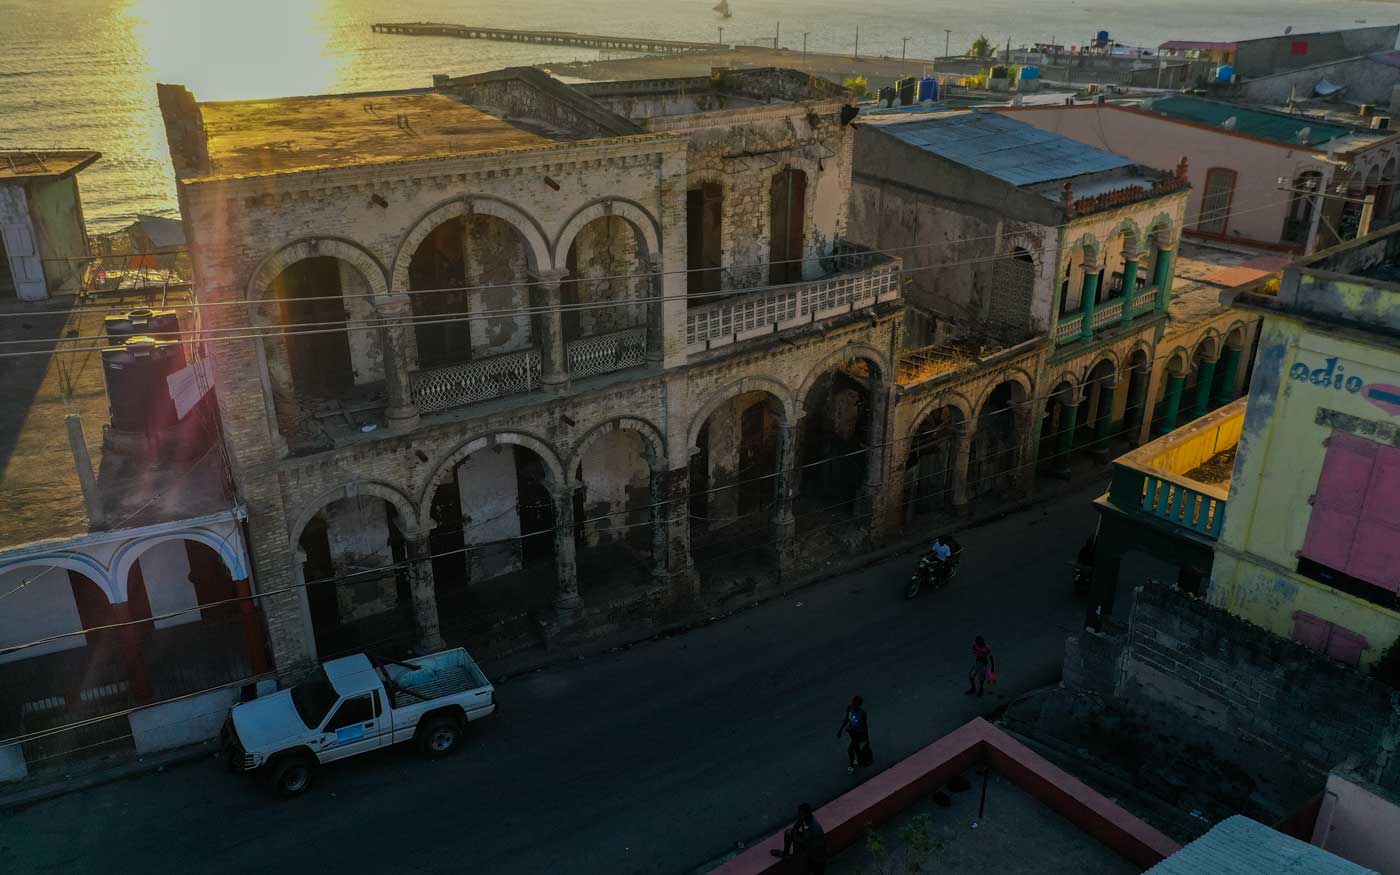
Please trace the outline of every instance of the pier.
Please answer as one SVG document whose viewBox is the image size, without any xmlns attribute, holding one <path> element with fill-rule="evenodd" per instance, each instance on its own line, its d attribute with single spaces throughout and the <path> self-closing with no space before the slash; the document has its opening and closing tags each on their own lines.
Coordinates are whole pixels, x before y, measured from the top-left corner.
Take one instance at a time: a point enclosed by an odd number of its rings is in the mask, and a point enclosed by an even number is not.
<svg viewBox="0 0 1400 875">
<path fill-rule="evenodd" d="M 419 36 L 435 36 L 580 47 L 601 50 L 629 51 L 652 54 L 670 54 L 714 50 L 722 47 L 719 43 L 695 42 L 623 36 L 582 34 L 572 32 L 513 29 L 424 22 L 420 23 L 376 23 L 371 25 L 373 32 Z"/>
</svg>

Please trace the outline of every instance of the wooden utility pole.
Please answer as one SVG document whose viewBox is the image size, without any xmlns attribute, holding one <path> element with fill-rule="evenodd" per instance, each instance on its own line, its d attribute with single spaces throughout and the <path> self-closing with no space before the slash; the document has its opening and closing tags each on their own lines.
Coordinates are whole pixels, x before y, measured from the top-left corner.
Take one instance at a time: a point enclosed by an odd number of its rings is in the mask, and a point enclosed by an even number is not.
<svg viewBox="0 0 1400 875">
<path fill-rule="evenodd" d="M 901 60 L 903 61 L 907 59 L 907 44 L 910 38 L 905 36 L 902 40 L 903 46 L 902 44 Z"/>
<path fill-rule="evenodd" d="M 773 47 L 775 51 L 779 49 L 780 27 L 780 21 L 775 23 L 775 30 L 774 45 Z"/>
<path fill-rule="evenodd" d="M 854 58 L 858 60 L 859 58 L 859 27 L 857 24 L 855 35 L 855 45 Z"/>
</svg>

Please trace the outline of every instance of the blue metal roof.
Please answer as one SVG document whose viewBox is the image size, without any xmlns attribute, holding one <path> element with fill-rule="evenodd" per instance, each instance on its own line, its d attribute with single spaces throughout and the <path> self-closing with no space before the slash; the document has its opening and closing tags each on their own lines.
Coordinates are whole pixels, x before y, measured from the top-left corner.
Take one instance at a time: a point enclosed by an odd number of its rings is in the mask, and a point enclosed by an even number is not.
<svg viewBox="0 0 1400 875">
<path fill-rule="evenodd" d="M 1239 814 L 1217 824 L 1208 832 L 1147 871 L 1144 875 L 1279 875 L 1379 875 L 1376 871 L 1353 863 L 1331 853 L 1276 831 Z"/>
<path fill-rule="evenodd" d="M 881 125 L 881 130 L 909 144 L 1018 186 L 1069 178 L 1089 173 L 1134 165 L 1134 160 L 1097 149 L 1055 133 L 1046 131 L 993 112 L 974 111 L 953 116 Z"/>
</svg>

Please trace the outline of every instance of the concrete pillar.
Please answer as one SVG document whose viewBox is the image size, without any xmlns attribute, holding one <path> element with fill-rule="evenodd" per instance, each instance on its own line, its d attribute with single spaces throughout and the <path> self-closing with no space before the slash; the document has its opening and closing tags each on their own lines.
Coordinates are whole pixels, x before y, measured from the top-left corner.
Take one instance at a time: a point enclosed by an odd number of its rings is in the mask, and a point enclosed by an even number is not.
<svg viewBox="0 0 1400 875">
<path fill-rule="evenodd" d="M 240 599 L 239 611 L 251 672 L 256 675 L 264 674 L 271 670 L 266 638 L 257 601 L 251 598 L 252 594 L 250 580 L 246 579 L 233 581 L 236 596 Z"/>
<path fill-rule="evenodd" d="M 1124 427 L 1134 447 L 1142 444 L 1142 424 L 1150 419 L 1146 407 L 1151 374 L 1150 365 L 1144 369 L 1130 373 L 1127 403 Z"/>
<path fill-rule="evenodd" d="M 1082 316 L 1080 336 L 1085 339 L 1092 338 L 1093 332 L 1093 327 L 1092 323 L 1095 310 L 1099 279 L 1097 271 L 1089 272 L 1090 268 L 1086 268 L 1081 295 L 1081 304 Z"/>
<path fill-rule="evenodd" d="M 575 619 L 582 611 L 583 603 L 579 593 L 574 532 L 575 524 L 572 487 L 563 487 L 556 491 L 554 497 L 554 509 L 555 523 L 553 535 L 557 578 L 559 587 L 555 602 L 555 609 L 563 619 Z"/>
<path fill-rule="evenodd" d="M 380 302 L 376 308 L 381 320 L 381 341 L 388 406 L 386 410 L 387 425 L 391 431 L 402 432 L 410 431 L 419 425 L 419 411 L 412 397 L 406 333 L 413 330 L 410 324 L 410 308 L 407 296 L 395 296 Z"/>
<path fill-rule="evenodd" d="M 113 605 L 115 622 L 130 624 L 121 626 L 118 630 L 122 648 L 130 694 L 137 705 L 147 704 L 153 701 L 154 695 L 150 682 L 144 651 L 144 643 L 147 633 L 147 625 L 135 621 L 143 618 L 136 616 L 131 601 Z"/>
<path fill-rule="evenodd" d="M 966 514 L 968 507 L 968 479 L 972 441 L 974 432 L 969 423 L 963 423 L 956 433 L 956 445 L 952 475 L 952 494 L 951 501 L 954 512 L 960 515 Z"/>
<path fill-rule="evenodd" d="M 872 542 L 877 542 L 884 531 L 883 504 L 884 489 L 883 478 L 884 462 L 887 451 L 885 437 L 889 430 L 888 415 L 893 406 L 889 400 L 890 390 L 883 383 L 872 381 L 868 388 L 870 403 L 869 421 L 866 438 L 866 465 L 865 478 L 857 512 L 865 516 L 867 529 Z"/>
<path fill-rule="evenodd" d="M 1098 398 L 1094 428 L 1095 435 L 1093 453 L 1100 461 L 1106 461 L 1110 453 L 1109 442 L 1111 438 L 1112 414 L 1113 403 L 1117 388 L 1116 379 L 1111 378 L 1099 381 Z"/>
<path fill-rule="evenodd" d="M 648 286 L 649 296 L 646 315 L 647 337 L 646 359 L 649 366 L 660 366 L 665 357 L 665 331 L 664 268 L 659 254 L 653 254 L 646 259 L 646 270 L 651 274 Z"/>
<path fill-rule="evenodd" d="M 672 586 L 689 589 L 698 578 L 694 573 L 690 552 L 689 499 L 689 468 L 681 468 L 652 474 L 652 492 L 656 524 L 653 528 L 654 576 L 665 576 Z"/>
<path fill-rule="evenodd" d="M 434 580 L 430 556 L 431 552 L 426 539 L 414 539 L 407 540 L 408 563 L 407 570 L 414 616 L 417 647 L 424 654 L 444 649 L 444 643 L 441 635 Z"/>
<path fill-rule="evenodd" d="M 1166 249 L 1160 251 L 1154 269 L 1153 283 L 1156 287 L 1155 309 L 1159 313 L 1165 313 L 1169 303 L 1173 274 L 1172 266 L 1174 254 L 1172 250 Z"/>
<path fill-rule="evenodd" d="M 1196 387 L 1193 411 L 1193 418 L 1198 418 L 1207 414 L 1210 410 L 1210 398 L 1213 387 L 1217 358 L 1203 358 L 1201 363 Z"/>
<path fill-rule="evenodd" d="M 1165 395 L 1165 410 L 1162 422 L 1161 433 L 1166 434 L 1176 429 L 1185 379 L 1184 374 L 1168 373 Z"/>
<path fill-rule="evenodd" d="M 795 563 L 796 539 L 796 523 L 792 505 L 795 491 L 796 445 L 797 429 L 785 422 L 779 427 L 779 442 L 777 466 L 775 478 L 775 499 L 772 514 L 772 540 L 780 571 L 784 573 Z"/>
<path fill-rule="evenodd" d="M 1218 407 L 1230 402 L 1234 399 L 1235 388 L 1237 380 L 1237 371 L 1241 356 L 1241 350 L 1226 346 L 1217 375 L 1217 384 L 1214 390 L 1215 397 L 1213 406 Z"/>
<path fill-rule="evenodd" d="M 1124 288 L 1123 297 L 1122 324 L 1129 324 L 1133 318 L 1133 309 L 1136 292 L 1136 283 L 1139 270 L 1139 264 L 1137 258 L 1126 260 L 1124 264 L 1123 282 Z"/>
<path fill-rule="evenodd" d="M 106 520 L 83 429 L 80 414 L 72 413 L 66 415 L 65 420 L 70 447 L 73 456 L 90 528 L 95 530 L 106 528 Z"/>
<path fill-rule="evenodd" d="M 1074 447 L 1074 437 L 1077 426 L 1078 409 L 1082 400 L 1081 391 L 1075 390 L 1066 396 L 1062 396 L 1059 401 L 1061 413 L 1056 442 L 1054 473 L 1059 477 L 1068 478 L 1071 473 L 1071 457 Z"/>
<path fill-rule="evenodd" d="M 541 387 L 546 391 L 559 393 L 567 390 L 569 379 L 567 358 L 560 306 L 561 284 L 568 272 L 563 270 L 541 271 L 533 288 L 531 302 L 536 311 L 535 333 L 541 356 Z"/>
</svg>

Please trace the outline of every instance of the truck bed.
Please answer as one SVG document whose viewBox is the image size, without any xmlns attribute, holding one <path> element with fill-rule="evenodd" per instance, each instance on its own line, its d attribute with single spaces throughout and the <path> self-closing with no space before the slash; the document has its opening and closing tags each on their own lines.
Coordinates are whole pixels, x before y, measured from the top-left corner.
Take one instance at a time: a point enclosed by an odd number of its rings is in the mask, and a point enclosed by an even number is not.
<svg viewBox="0 0 1400 875">
<path fill-rule="evenodd" d="M 426 700 L 432 700 L 490 686 L 485 676 L 463 649 L 458 649 L 411 660 L 416 669 L 395 665 L 388 666 L 385 670 L 396 688 L 391 687 L 392 707 L 397 709 L 422 703 Z"/>
</svg>

